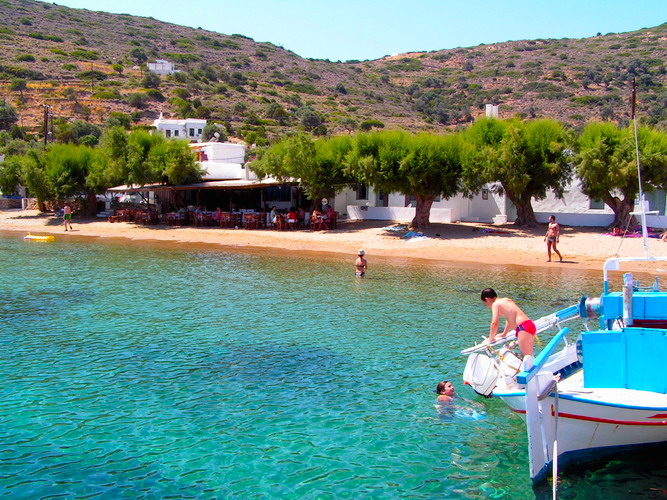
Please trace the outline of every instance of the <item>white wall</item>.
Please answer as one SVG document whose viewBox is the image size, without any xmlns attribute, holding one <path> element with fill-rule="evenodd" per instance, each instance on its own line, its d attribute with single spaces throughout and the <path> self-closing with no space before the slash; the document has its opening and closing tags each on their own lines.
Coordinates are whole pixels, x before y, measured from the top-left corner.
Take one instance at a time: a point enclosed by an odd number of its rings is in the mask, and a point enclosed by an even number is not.
<svg viewBox="0 0 667 500">
<path fill-rule="evenodd" d="M 415 215 L 415 208 L 411 207 L 382 207 L 351 205 L 347 205 L 347 212 L 348 218 L 352 220 L 380 220 L 400 222 L 408 222 L 412 221 Z M 458 220 L 457 214 L 455 209 L 447 208 L 432 208 L 430 212 L 430 222 L 441 223 L 450 223 Z"/>
</svg>

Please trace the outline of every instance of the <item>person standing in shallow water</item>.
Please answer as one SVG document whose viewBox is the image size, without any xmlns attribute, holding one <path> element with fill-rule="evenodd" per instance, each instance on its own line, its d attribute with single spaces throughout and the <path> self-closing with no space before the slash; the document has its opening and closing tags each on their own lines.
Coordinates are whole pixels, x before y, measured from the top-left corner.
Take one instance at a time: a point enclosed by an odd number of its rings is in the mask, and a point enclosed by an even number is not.
<svg viewBox="0 0 667 500">
<path fill-rule="evenodd" d="M 358 256 L 355 263 L 356 269 L 355 273 L 356 277 L 364 277 L 367 269 L 367 262 L 365 258 L 364 259 L 365 254 L 365 250 L 361 249 L 358 252 Z"/>
<path fill-rule="evenodd" d="M 563 260 L 561 253 L 557 250 L 557 244 L 559 241 L 560 231 L 560 227 L 556 220 L 555 216 L 549 216 L 549 222 L 546 234 L 544 240 L 547 244 L 548 262 L 552 261 L 551 260 L 551 253 L 552 247 L 554 252 L 558 255 L 561 263 Z"/>
</svg>

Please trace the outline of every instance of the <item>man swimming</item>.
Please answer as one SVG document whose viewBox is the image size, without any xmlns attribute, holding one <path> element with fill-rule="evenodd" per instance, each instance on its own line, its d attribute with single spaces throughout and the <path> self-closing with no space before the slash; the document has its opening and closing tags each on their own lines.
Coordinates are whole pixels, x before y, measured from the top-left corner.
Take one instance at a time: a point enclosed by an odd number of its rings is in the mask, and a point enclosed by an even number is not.
<svg viewBox="0 0 667 500">
<path fill-rule="evenodd" d="M 536 327 L 533 321 L 509 298 L 498 298 L 496 292 L 491 288 L 486 288 L 481 293 L 481 299 L 484 304 L 492 310 L 492 317 L 489 334 L 487 342 L 492 343 L 497 337 L 505 337 L 509 331 L 515 330 L 522 356 L 533 355 L 534 340 L 536 333 Z M 497 335 L 499 325 L 499 321 L 501 316 L 505 319 L 505 327 L 502 333 Z"/>
</svg>

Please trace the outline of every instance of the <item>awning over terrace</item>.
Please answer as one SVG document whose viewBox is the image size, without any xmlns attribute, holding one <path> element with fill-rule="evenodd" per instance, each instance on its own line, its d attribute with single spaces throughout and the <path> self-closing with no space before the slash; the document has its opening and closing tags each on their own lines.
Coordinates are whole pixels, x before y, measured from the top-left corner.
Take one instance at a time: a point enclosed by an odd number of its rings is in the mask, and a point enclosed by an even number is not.
<svg viewBox="0 0 667 500">
<path fill-rule="evenodd" d="M 280 180 L 273 178 L 266 178 L 261 180 L 253 180 L 237 179 L 217 181 L 208 181 L 185 185 L 176 185 L 154 184 L 141 186 L 131 185 L 123 185 L 117 186 L 107 189 L 108 192 L 135 192 L 158 191 L 179 191 L 188 190 L 211 189 L 224 190 L 253 189 L 274 186 L 299 184 L 297 179 Z"/>
</svg>

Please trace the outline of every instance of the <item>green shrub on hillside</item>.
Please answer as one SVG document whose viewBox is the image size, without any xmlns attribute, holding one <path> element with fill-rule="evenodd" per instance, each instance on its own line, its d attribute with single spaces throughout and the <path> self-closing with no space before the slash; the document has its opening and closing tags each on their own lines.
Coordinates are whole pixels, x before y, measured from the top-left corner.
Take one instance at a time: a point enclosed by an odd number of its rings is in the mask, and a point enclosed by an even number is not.
<svg viewBox="0 0 667 500">
<path fill-rule="evenodd" d="M 64 39 L 60 37 L 51 35 L 45 35 L 39 32 L 34 32 L 36 33 L 32 33 L 28 34 L 29 37 L 40 40 L 45 40 L 57 42 L 64 42 Z"/>
<path fill-rule="evenodd" d="M 123 99 L 117 89 L 104 89 L 96 92 L 91 97 L 95 99 L 108 100 L 118 100 Z"/>
<path fill-rule="evenodd" d="M 35 62 L 35 57 L 31 54 L 23 54 L 18 56 L 17 55 L 16 60 L 19 62 Z"/>
<path fill-rule="evenodd" d="M 99 59 L 99 55 L 97 51 L 91 50 L 80 49 L 76 49 L 70 52 L 70 56 L 78 60 L 95 60 Z"/>
<path fill-rule="evenodd" d="M 285 87 L 286 89 L 294 92 L 307 94 L 314 95 L 321 95 L 321 93 L 316 87 L 311 84 L 299 83 L 286 84 Z"/>
</svg>

